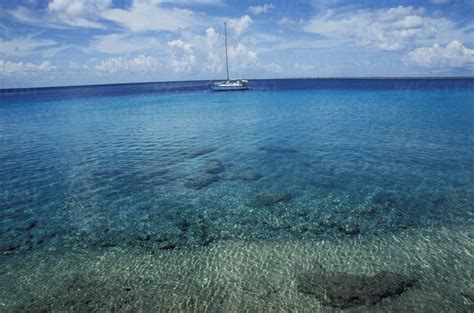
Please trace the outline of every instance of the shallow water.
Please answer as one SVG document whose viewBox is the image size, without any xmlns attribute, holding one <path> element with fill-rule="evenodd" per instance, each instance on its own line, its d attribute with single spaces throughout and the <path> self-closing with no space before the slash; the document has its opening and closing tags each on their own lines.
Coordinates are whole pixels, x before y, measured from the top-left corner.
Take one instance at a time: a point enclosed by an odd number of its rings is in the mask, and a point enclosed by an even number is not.
<svg viewBox="0 0 474 313">
<path fill-rule="evenodd" d="M 445 310 L 470 311 L 474 298 L 472 274 L 474 179 L 472 168 L 474 164 L 474 80 L 388 80 L 314 80 L 295 85 L 295 81 L 258 81 L 250 92 L 209 93 L 199 83 L 126 85 L 32 90 L 26 91 L 11 90 L 0 93 L 0 245 L 2 268 L 0 275 L 0 310 L 31 310 L 35 305 L 51 311 L 78 310 L 84 307 L 98 310 L 245 311 L 332 311 L 314 298 L 297 291 L 295 277 L 317 263 L 335 271 L 372 274 L 385 269 L 417 277 L 420 286 L 371 306 L 355 306 L 349 310 L 416 310 L 420 311 Z"/>
</svg>

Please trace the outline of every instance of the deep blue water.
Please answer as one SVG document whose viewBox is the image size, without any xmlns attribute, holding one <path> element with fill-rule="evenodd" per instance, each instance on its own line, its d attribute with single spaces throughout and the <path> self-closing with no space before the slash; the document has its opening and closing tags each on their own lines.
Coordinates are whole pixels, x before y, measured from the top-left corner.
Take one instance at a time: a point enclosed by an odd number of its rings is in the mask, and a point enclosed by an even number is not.
<svg viewBox="0 0 474 313">
<path fill-rule="evenodd" d="M 209 93 L 204 82 L 185 82 L 50 88 L 25 90 L 4 90 L 0 92 L 0 250 L 7 254 L 25 253 L 42 247 L 79 245 L 84 246 L 150 245 L 158 243 L 165 249 L 205 246 L 224 240 L 308 239 L 368 236 L 420 228 L 435 228 L 472 221 L 474 197 L 474 90 L 474 79 L 400 80 L 372 80 L 276 80 L 251 82 L 253 89 L 247 92 Z"/>
</svg>

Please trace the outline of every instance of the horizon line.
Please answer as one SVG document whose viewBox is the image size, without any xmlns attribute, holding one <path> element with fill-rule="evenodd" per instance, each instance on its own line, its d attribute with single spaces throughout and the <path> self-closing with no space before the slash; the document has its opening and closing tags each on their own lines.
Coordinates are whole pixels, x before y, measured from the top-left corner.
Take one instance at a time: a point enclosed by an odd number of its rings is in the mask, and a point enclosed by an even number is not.
<svg viewBox="0 0 474 313">
<path fill-rule="evenodd" d="M 474 76 L 392 76 L 351 76 L 345 77 L 343 76 L 339 77 L 335 76 L 333 77 L 290 77 L 268 78 L 249 78 L 248 81 L 277 80 L 335 80 L 339 79 L 354 80 L 388 80 L 392 79 L 407 80 L 423 80 L 464 79 L 474 79 Z M 0 92 L 5 91 L 39 89 L 70 88 L 93 87 L 123 85 L 155 84 L 160 83 L 173 83 L 196 82 L 204 82 L 226 80 L 224 79 L 207 80 L 201 79 L 195 80 L 185 80 L 163 81 L 153 81 L 131 82 L 104 83 L 90 84 L 66 85 L 45 86 L 29 87 L 20 87 L 0 88 Z"/>
</svg>

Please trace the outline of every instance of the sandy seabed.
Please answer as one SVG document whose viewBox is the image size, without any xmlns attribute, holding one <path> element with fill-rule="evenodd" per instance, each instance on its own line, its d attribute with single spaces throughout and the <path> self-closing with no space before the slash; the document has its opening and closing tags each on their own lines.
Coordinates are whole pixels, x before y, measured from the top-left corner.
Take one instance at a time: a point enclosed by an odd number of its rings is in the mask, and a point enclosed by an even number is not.
<svg viewBox="0 0 474 313">
<path fill-rule="evenodd" d="M 327 270 L 370 275 L 382 271 L 401 273 L 418 279 L 419 283 L 398 296 L 386 298 L 375 305 L 349 307 L 346 312 L 474 312 L 474 283 L 473 274 L 474 228 L 468 224 L 456 228 L 420 229 L 397 234 L 315 241 L 266 241 L 260 242 L 220 241 L 208 247 L 168 250 L 152 250 L 139 247 L 121 246 L 95 249 L 54 247 L 46 248 L 19 254 L 1 256 L 0 285 L 0 312 L 76 311 L 175 312 L 332 312 L 340 309 L 322 305 L 316 297 L 299 292 L 297 285 L 297 276 L 320 265 Z"/>
</svg>

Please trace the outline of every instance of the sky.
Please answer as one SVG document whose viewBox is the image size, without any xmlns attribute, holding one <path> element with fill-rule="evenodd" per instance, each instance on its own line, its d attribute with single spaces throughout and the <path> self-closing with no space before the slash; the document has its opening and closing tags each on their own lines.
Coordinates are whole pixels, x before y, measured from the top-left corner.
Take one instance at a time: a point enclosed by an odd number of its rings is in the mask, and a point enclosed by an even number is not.
<svg viewBox="0 0 474 313">
<path fill-rule="evenodd" d="M 222 24 L 227 20 L 228 30 L 230 76 L 236 78 L 358 77 L 457 76 L 474 76 L 474 0 L 379 1 L 311 0 L 304 1 L 276 0 L 257 1 L 199 0 L 0 0 L 0 88 L 8 88 L 160 81 L 221 79 L 225 77 L 225 56 Z"/>
</svg>

